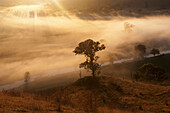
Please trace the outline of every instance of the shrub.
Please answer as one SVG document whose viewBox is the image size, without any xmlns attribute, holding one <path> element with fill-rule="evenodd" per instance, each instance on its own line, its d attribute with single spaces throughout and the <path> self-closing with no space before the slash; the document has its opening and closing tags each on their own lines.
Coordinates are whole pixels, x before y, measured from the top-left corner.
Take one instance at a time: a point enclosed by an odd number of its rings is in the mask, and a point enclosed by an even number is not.
<svg viewBox="0 0 170 113">
<path fill-rule="evenodd" d="M 154 55 L 155 57 L 156 54 L 160 54 L 160 53 L 159 49 L 152 49 L 150 53 Z"/>
<path fill-rule="evenodd" d="M 144 64 L 144 65 L 138 68 L 136 72 L 133 76 L 134 79 L 140 81 L 151 81 L 158 82 L 162 82 L 168 78 L 168 77 L 165 72 L 165 70 L 150 63 L 146 64 Z"/>
</svg>

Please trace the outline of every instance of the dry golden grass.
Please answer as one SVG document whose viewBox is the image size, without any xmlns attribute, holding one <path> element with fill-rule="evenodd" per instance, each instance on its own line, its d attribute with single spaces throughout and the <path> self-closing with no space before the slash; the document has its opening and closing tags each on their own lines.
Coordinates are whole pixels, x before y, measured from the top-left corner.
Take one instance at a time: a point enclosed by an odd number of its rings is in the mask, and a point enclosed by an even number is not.
<svg viewBox="0 0 170 113">
<path fill-rule="evenodd" d="M 22 112 L 26 112 L 43 113 L 54 112 L 54 113 L 58 112 L 58 104 L 54 101 L 51 100 L 51 99 L 43 97 L 38 95 L 26 93 L 24 93 L 13 91 L 4 91 L 0 92 L 0 112 L 3 113 L 9 113 Z M 76 110 L 66 106 L 61 106 L 62 113 L 63 112 L 70 113 L 74 112 L 78 112 Z"/>
<path fill-rule="evenodd" d="M 98 109 L 98 113 L 132 113 L 130 112 L 117 109 L 111 109 L 107 107 L 99 107 Z"/>
<path fill-rule="evenodd" d="M 36 94 L 28 93 L 17 92 L 13 90 L 0 92 L 0 112 L 10 113 L 11 112 L 39 112 L 43 113 L 54 112 L 54 113 L 58 112 L 59 104 L 62 111 L 66 113 L 133 113 L 162 113 L 162 112 L 166 113 L 170 113 L 170 86 L 162 86 L 147 84 L 140 83 L 127 80 L 123 80 L 123 79 L 110 76 L 99 76 L 97 77 L 87 77 L 80 79 L 74 83 L 64 87 L 56 89 L 56 93 L 51 96 L 41 96 Z"/>
<path fill-rule="evenodd" d="M 117 78 L 109 76 L 101 76 L 94 78 L 90 77 L 86 77 L 77 81 L 75 83 L 65 87 L 62 91 L 62 103 L 68 105 L 69 105 L 75 108 L 78 108 L 85 111 L 86 112 L 91 112 L 112 113 L 125 113 L 131 112 L 140 113 L 138 112 L 147 113 L 152 113 L 159 112 L 159 113 L 163 112 L 168 113 L 170 110 L 169 108 L 170 104 L 170 87 L 168 86 L 162 86 L 146 84 L 141 83 L 137 82 L 133 82 L 128 80 L 124 80 L 120 78 Z M 60 93 L 55 92 L 57 93 L 53 96 L 55 97 Z"/>
</svg>

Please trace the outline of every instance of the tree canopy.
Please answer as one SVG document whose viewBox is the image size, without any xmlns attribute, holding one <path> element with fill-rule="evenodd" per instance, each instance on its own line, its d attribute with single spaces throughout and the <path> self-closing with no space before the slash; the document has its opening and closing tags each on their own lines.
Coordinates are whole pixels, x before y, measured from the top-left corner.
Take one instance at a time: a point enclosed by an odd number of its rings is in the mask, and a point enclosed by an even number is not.
<svg viewBox="0 0 170 113">
<path fill-rule="evenodd" d="M 140 44 L 136 46 L 135 45 L 135 50 L 136 54 L 140 57 L 144 57 L 145 52 L 146 54 L 146 49 L 145 45 Z"/>
<path fill-rule="evenodd" d="M 155 57 L 156 54 L 160 54 L 160 53 L 159 49 L 157 49 L 153 48 L 150 53 L 154 55 Z"/>
<path fill-rule="evenodd" d="M 73 52 L 77 55 L 84 55 L 86 57 L 86 61 L 80 64 L 79 67 L 82 68 L 89 70 L 91 70 L 93 76 L 95 77 L 97 73 L 98 74 L 99 72 L 100 65 L 101 64 L 97 63 L 98 58 L 99 60 L 99 56 L 96 56 L 96 52 L 104 50 L 106 48 L 104 44 L 101 45 L 100 42 L 96 41 L 98 42 L 96 42 L 90 39 L 87 40 L 83 42 L 80 42 L 78 46 L 77 46 Z"/>
</svg>

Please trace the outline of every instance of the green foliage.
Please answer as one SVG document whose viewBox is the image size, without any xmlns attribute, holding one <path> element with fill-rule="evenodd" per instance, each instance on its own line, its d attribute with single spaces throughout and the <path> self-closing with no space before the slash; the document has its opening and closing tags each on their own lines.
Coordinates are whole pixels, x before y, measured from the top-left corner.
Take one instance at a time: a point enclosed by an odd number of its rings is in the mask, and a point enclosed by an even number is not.
<svg viewBox="0 0 170 113">
<path fill-rule="evenodd" d="M 156 54 L 160 54 L 160 53 L 159 49 L 157 49 L 153 48 L 150 53 L 154 55 L 155 57 Z"/>
<path fill-rule="evenodd" d="M 133 78 L 139 81 L 151 81 L 158 82 L 162 82 L 168 78 L 168 77 L 165 72 L 165 70 L 150 63 L 146 64 L 145 64 L 137 69 L 137 71 L 133 76 Z"/>
<path fill-rule="evenodd" d="M 83 42 L 79 43 L 78 48 L 77 46 L 73 52 L 77 55 L 85 55 L 86 59 L 86 61 L 80 64 L 79 67 L 82 68 L 89 70 L 93 71 L 92 72 L 92 74 L 94 77 L 98 74 L 99 74 L 100 63 L 99 65 L 97 62 L 97 61 L 99 58 L 99 56 L 96 56 L 96 52 L 104 50 L 106 48 L 103 43 L 101 46 L 99 41 L 96 42 L 90 39 L 89 39 Z"/>
<path fill-rule="evenodd" d="M 140 44 L 136 46 L 135 47 L 135 51 L 138 56 L 143 57 L 146 52 L 146 48 L 145 45 Z"/>
</svg>

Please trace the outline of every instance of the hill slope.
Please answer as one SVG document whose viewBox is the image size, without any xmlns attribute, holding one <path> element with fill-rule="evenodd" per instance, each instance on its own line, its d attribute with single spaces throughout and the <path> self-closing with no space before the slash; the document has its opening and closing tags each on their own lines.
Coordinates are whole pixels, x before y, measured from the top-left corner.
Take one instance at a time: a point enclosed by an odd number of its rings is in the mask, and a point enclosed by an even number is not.
<svg viewBox="0 0 170 113">
<path fill-rule="evenodd" d="M 103 75 L 111 75 L 119 77 L 123 77 L 127 79 L 131 79 L 131 74 L 136 71 L 136 69 L 140 67 L 144 64 L 149 63 L 151 63 L 164 69 L 165 69 L 166 72 L 169 76 L 169 80 L 167 81 L 170 81 L 170 67 L 169 69 L 170 61 L 170 54 L 165 54 L 167 55 L 162 55 L 154 57 L 148 58 L 143 59 L 145 60 L 135 61 L 122 63 L 118 64 L 103 66 L 101 70 Z M 168 85 L 170 85 L 169 83 Z"/>
<path fill-rule="evenodd" d="M 49 97 L 45 97 L 33 94 L 28 93 L 24 93 L 18 92 L 11 90 L 13 91 L 4 91 L 0 92 L 0 112 L 3 113 L 13 113 L 24 112 L 43 113 L 54 112 L 54 113 L 58 112 L 58 103 L 57 103 Z M 71 112 L 75 112 L 80 113 L 74 109 L 73 109 L 70 107 L 62 106 L 62 112 L 67 112 L 65 113 Z"/>
<path fill-rule="evenodd" d="M 169 113 L 170 109 L 170 86 L 162 86 L 147 84 L 140 83 L 122 79 L 110 76 L 103 76 L 93 77 L 89 76 L 78 80 L 75 82 L 69 85 L 55 89 L 55 93 L 49 96 L 42 96 L 30 93 L 21 93 L 14 91 L 4 91 L 0 92 L 0 112 L 46 112 L 44 113 L 53 112 L 58 112 L 58 105 L 60 105 L 63 112 L 68 113 L 90 113 L 94 112 L 101 113 L 132 113 L 130 112 L 139 113 L 159 113 L 163 112 L 165 113 Z M 44 90 L 45 93 L 48 93 L 48 90 Z"/>
<path fill-rule="evenodd" d="M 109 76 L 101 76 L 96 78 L 90 77 L 86 77 L 82 79 L 80 79 L 74 83 L 68 86 L 67 86 L 61 90 L 61 89 L 54 94 L 53 97 L 57 97 L 60 93 L 62 96 L 61 101 L 65 104 L 81 109 L 87 112 L 91 111 L 96 112 L 102 113 L 105 112 L 111 112 L 115 111 L 122 112 L 137 112 L 135 113 L 144 112 L 151 112 L 155 113 L 157 112 L 161 113 L 162 112 L 166 112 L 168 113 L 170 110 L 168 107 L 170 106 L 170 87 L 168 86 L 161 86 L 145 84 L 122 79 Z"/>
</svg>

